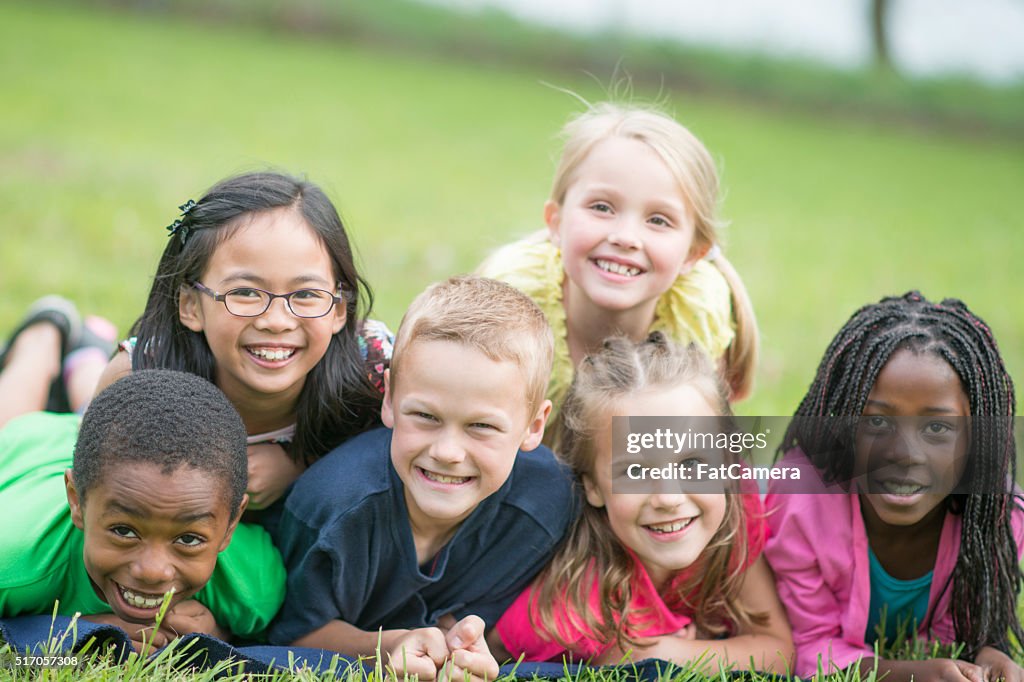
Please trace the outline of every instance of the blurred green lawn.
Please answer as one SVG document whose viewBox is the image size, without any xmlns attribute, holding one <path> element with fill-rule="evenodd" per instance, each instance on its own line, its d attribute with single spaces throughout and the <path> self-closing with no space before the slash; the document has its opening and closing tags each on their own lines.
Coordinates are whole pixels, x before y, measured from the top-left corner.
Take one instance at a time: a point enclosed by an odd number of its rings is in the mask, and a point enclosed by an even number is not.
<svg viewBox="0 0 1024 682">
<path fill-rule="evenodd" d="M 579 104 L 541 83 L 549 80 L 598 100 L 604 90 L 590 77 L 411 56 L 252 29 L 215 27 L 66 7 L 0 4 L 0 78 L 4 91 L 0 114 L 0 329 L 10 329 L 30 301 L 43 293 L 58 292 L 126 328 L 139 313 L 176 207 L 227 174 L 269 166 L 307 175 L 334 197 L 360 252 L 362 269 L 377 292 L 376 316 L 396 326 L 407 302 L 430 281 L 473 268 L 492 247 L 538 228 L 558 149 L 556 132 Z M 744 414 L 791 414 L 831 336 L 858 305 L 917 287 L 930 297 L 959 296 L 990 323 L 1017 382 L 1024 384 L 1024 211 L 1019 200 L 1024 181 L 1024 143 L 975 141 L 788 113 L 678 92 L 663 93 L 670 109 L 704 141 L 719 159 L 726 189 L 727 251 L 750 288 L 763 333 L 763 363 L 755 396 L 739 408 Z"/>
</svg>

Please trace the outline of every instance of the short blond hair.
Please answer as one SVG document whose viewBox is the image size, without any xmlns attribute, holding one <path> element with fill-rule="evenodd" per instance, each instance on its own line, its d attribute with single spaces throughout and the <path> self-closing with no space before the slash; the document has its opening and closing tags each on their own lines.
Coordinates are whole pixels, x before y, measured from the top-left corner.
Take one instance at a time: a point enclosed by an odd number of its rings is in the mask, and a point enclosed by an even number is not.
<svg viewBox="0 0 1024 682">
<path fill-rule="evenodd" d="M 602 102 L 591 105 L 569 121 L 562 130 L 564 145 L 554 178 L 550 200 L 562 207 L 568 190 L 576 180 L 576 170 L 600 142 L 612 138 L 624 138 L 641 142 L 655 152 L 675 177 L 695 225 L 694 249 L 707 250 L 720 244 L 723 225 L 717 214 L 719 202 L 719 177 L 713 157 L 703 143 L 687 128 L 658 108 Z M 742 280 L 729 261 L 719 253 L 712 261 L 729 283 L 737 335 L 725 353 L 726 367 L 725 376 L 734 398 L 743 398 L 751 392 L 759 353 L 759 335 L 751 301 Z"/>
<path fill-rule="evenodd" d="M 413 301 L 402 320 L 397 333 L 391 363 L 391 382 L 400 374 L 403 357 L 414 342 L 424 340 L 453 341 L 476 349 L 492 360 L 514 362 L 519 368 L 524 380 L 524 395 L 531 413 L 537 410 L 545 397 L 553 360 L 553 334 L 543 312 L 530 298 L 508 284 L 488 278 L 468 275 L 455 277 L 431 285 Z"/>
</svg>

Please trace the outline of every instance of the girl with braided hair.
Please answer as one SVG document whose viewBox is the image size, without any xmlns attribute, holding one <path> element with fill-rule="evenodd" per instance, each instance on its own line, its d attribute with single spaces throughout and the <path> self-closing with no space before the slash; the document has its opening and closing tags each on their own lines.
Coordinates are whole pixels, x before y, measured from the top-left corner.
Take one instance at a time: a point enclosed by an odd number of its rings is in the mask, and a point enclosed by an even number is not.
<svg viewBox="0 0 1024 682">
<path fill-rule="evenodd" d="M 931 303 L 915 291 L 858 309 L 832 341 L 781 445 L 784 465 L 801 467 L 803 481 L 773 482 L 765 502 L 771 534 L 765 550 L 791 623 L 797 652 L 796 674 L 806 676 L 855 666 L 888 674 L 887 680 L 922 679 L 975 680 L 996 679 L 1023 680 L 1024 671 L 1019 664 L 1024 633 L 1015 609 L 1023 578 L 1018 564 L 1024 537 L 1024 511 L 1015 481 L 1014 388 L 989 327 L 957 299 Z M 963 644 L 960 660 L 899 661 L 880 658 L 877 649 L 908 623 L 919 637 Z"/>
</svg>

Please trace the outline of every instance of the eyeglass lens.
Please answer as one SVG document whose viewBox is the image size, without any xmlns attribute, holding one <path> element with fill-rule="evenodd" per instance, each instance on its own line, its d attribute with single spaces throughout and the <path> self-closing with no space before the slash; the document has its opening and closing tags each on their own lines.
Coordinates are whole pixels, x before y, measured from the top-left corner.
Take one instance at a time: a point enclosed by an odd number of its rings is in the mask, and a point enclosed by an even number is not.
<svg viewBox="0 0 1024 682">
<path fill-rule="evenodd" d="M 224 296 L 224 303 L 230 313 L 241 316 L 257 316 L 262 314 L 268 309 L 273 298 L 280 297 L 285 298 L 291 312 L 295 315 L 301 317 L 320 317 L 327 314 L 332 308 L 335 302 L 334 298 L 328 291 L 317 289 L 302 289 L 286 295 L 279 295 L 275 296 L 262 290 L 251 288 L 239 288 L 227 292 Z"/>
</svg>

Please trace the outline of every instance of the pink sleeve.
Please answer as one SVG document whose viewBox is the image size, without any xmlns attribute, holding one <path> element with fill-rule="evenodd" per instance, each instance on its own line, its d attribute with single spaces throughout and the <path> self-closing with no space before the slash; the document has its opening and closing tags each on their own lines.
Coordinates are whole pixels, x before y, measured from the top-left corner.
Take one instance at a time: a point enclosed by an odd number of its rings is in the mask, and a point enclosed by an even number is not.
<svg viewBox="0 0 1024 682">
<path fill-rule="evenodd" d="M 545 640 L 533 627 L 530 622 L 529 605 L 533 587 L 524 590 L 504 613 L 496 624 L 497 631 L 506 649 L 514 660 L 521 656 L 527 661 L 546 661 L 566 651 L 557 642 Z"/>
<path fill-rule="evenodd" d="M 746 564 L 743 569 L 749 568 L 763 552 L 770 531 L 767 523 L 763 505 L 758 492 L 745 492 L 741 492 L 745 519 L 748 550 Z"/>
<path fill-rule="evenodd" d="M 1016 485 L 1014 488 L 1014 495 L 1010 497 L 1009 503 L 1012 505 L 1011 516 L 1011 528 L 1016 542 L 1018 558 L 1019 562 L 1024 555 L 1024 510 L 1021 506 L 1024 501 L 1021 497 L 1017 497 L 1023 493 Z"/>
<path fill-rule="evenodd" d="M 792 630 L 797 659 L 794 673 L 802 677 L 811 677 L 817 672 L 820 658 L 825 673 L 844 669 L 862 657 L 873 657 L 873 649 L 865 644 L 856 645 L 842 638 L 841 619 L 849 604 L 842 604 L 826 581 L 815 548 L 822 547 L 826 551 L 847 551 L 834 544 L 836 538 L 828 533 L 828 516 L 820 507 L 824 504 L 840 504 L 845 500 L 835 495 L 787 494 L 774 495 L 770 493 L 765 500 L 770 530 L 764 553 L 775 575 L 779 596 L 786 609 Z"/>
<path fill-rule="evenodd" d="M 534 605 L 531 610 L 532 586 L 522 592 L 497 622 L 496 628 L 501 640 L 513 659 L 523 656 L 525 661 L 546 661 L 568 655 L 577 661 L 591 660 L 606 650 L 608 645 L 600 643 L 593 635 L 587 633 L 571 623 L 568 607 L 557 609 L 554 615 L 560 635 L 564 641 L 571 643 L 572 648 L 568 650 L 532 626 L 530 615 L 533 610 L 534 621 L 540 622 Z M 599 611 L 597 585 L 595 580 L 591 586 L 590 601 L 592 610 Z"/>
</svg>

